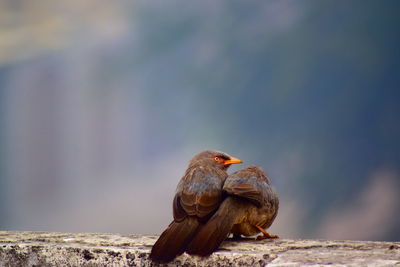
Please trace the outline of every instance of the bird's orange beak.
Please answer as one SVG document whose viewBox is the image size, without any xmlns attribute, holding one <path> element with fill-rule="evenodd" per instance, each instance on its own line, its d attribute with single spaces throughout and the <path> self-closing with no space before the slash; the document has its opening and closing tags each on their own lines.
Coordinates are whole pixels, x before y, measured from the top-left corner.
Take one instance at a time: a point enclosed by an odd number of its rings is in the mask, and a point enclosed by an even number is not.
<svg viewBox="0 0 400 267">
<path fill-rule="evenodd" d="M 242 162 L 241 160 L 237 158 L 232 157 L 228 160 L 226 160 L 222 163 L 225 165 L 235 164 L 242 163 Z"/>
</svg>

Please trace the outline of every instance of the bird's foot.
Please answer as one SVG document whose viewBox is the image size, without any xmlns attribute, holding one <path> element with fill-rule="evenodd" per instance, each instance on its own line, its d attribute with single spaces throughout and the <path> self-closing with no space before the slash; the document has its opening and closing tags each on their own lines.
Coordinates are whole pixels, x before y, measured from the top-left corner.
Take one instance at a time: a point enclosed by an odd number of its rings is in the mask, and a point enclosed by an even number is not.
<svg viewBox="0 0 400 267">
<path fill-rule="evenodd" d="M 271 239 L 276 239 L 280 237 L 277 235 L 273 235 L 268 233 L 268 235 L 262 234 L 264 235 L 260 235 L 256 237 L 256 240 Z"/>
<path fill-rule="evenodd" d="M 271 239 L 275 239 L 280 237 L 277 235 L 269 234 L 266 230 L 261 227 L 256 225 L 256 227 L 261 233 L 262 231 L 263 235 L 258 236 L 257 235 L 256 240 Z"/>
</svg>

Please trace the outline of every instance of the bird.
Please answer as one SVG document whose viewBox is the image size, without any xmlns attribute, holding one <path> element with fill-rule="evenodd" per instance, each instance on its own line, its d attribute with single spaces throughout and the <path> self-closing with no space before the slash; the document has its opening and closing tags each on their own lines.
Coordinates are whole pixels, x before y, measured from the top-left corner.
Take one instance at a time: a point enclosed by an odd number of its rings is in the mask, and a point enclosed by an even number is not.
<svg viewBox="0 0 400 267">
<path fill-rule="evenodd" d="M 279 200 L 277 194 L 271 184 L 271 182 L 263 170 L 259 167 L 251 165 L 228 176 L 223 186 L 223 191 L 226 196 L 216 212 L 198 231 L 187 247 L 186 252 L 192 255 L 196 255 L 204 257 L 212 254 L 228 236 L 231 232 L 235 237 L 246 236 L 251 236 L 260 233 L 263 233 L 255 238 L 259 240 L 267 238 L 279 238 L 275 235 L 269 234 L 265 229 L 271 226 L 277 215 L 279 204 Z"/>
<path fill-rule="evenodd" d="M 225 180 L 228 176 L 227 170 L 231 164 L 237 164 L 243 162 L 239 159 L 231 156 L 223 152 L 211 150 L 206 150 L 194 156 L 190 161 L 189 165 L 177 186 L 175 195 L 173 201 L 173 220 L 166 229 L 160 236 L 153 246 L 150 254 L 150 258 L 153 262 L 160 263 L 167 263 L 173 260 L 177 256 L 181 254 L 185 251 L 187 245 L 195 235 L 200 226 L 205 223 L 214 213 L 218 208 L 222 200 L 222 188 Z"/>
</svg>

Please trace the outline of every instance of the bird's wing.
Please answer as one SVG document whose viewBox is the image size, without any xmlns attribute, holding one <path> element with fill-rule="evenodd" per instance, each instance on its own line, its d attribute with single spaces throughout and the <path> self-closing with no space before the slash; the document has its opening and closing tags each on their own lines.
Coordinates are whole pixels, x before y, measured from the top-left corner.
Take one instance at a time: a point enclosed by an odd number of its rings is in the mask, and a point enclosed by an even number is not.
<svg viewBox="0 0 400 267">
<path fill-rule="evenodd" d="M 232 195 L 247 199 L 254 203 L 258 206 L 262 206 L 269 197 L 270 187 L 266 182 L 262 180 L 255 176 L 246 177 L 242 177 L 234 173 L 227 178 L 222 189 L 230 195 Z"/>
<path fill-rule="evenodd" d="M 196 216 L 200 218 L 206 218 L 214 212 L 220 204 L 222 195 L 222 184 L 225 177 L 220 177 L 226 175 L 226 174 L 203 168 L 197 168 L 186 174 L 178 188 L 178 190 L 174 202 L 174 219 L 176 220 L 180 218 L 185 214 L 186 215 Z"/>
<path fill-rule="evenodd" d="M 176 194 L 173 201 L 173 212 L 174 220 L 178 222 L 182 221 L 187 215 L 187 214 L 183 208 L 180 203 L 181 199 L 179 195 L 177 194 Z"/>
</svg>

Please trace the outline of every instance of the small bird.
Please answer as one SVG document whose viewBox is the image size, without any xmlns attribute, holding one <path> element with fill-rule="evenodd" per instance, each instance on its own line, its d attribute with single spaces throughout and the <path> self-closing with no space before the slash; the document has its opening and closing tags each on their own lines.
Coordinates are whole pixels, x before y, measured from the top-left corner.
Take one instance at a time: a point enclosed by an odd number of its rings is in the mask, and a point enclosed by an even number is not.
<svg viewBox="0 0 400 267">
<path fill-rule="evenodd" d="M 218 208 L 222 201 L 222 187 L 227 176 L 227 169 L 232 164 L 242 163 L 242 161 L 223 152 L 207 150 L 194 156 L 190 162 L 188 167 L 184 175 L 178 184 L 173 202 L 173 215 L 174 219 L 152 247 L 150 257 L 154 262 L 161 263 L 166 263 L 171 261 L 177 256 L 181 254 L 185 251 L 187 245 L 195 235 L 200 226 L 206 222 L 214 213 Z"/>
<path fill-rule="evenodd" d="M 221 204 L 217 211 L 208 221 L 205 225 L 201 227 L 187 247 L 186 252 L 192 255 L 207 256 L 217 249 L 230 233 L 237 237 L 243 236 L 251 236 L 260 232 L 264 234 L 257 237 L 258 240 L 266 238 L 278 238 L 278 236 L 269 234 L 265 229 L 271 226 L 277 214 L 279 206 L 279 201 L 276 192 L 272 187 L 269 179 L 261 168 L 254 166 L 249 166 L 228 176 L 224 184 L 223 189 L 227 196 Z"/>
</svg>

